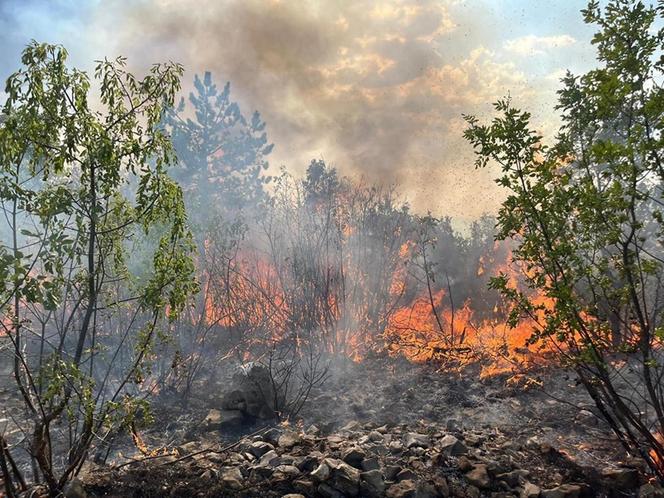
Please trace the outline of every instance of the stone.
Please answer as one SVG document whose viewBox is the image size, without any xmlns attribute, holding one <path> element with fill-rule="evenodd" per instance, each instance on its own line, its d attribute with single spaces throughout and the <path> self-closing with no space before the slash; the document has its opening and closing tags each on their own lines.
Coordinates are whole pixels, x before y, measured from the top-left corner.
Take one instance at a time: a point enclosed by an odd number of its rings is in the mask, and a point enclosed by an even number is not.
<svg viewBox="0 0 664 498">
<path fill-rule="evenodd" d="M 447 435 L 440 440 L 439 444 L 442 451 L 446 456 L 459 456 L 467 453 L 468 451 L 465 445 L 454 436 L 450 435 Z"/>
<path fill-rule="evenodd" d="M 622 490 L 630 490 L 636 488 L 639 482 L 639 474 L 637 470 L 633 468 L 619 468 L 615 469 L 611 469 L 605 470 L 602 474 L 603 479 L 607 482 L 607 487 Z"/>
<path fill-rule="evenodd" d="M 309 474 L 317 481 L 325 481 L 329 478 L 330 474 L 330 468 L 326 463 L 322 463 L 313 471 Z"/>
<path fill-rule="evenodd" d="M 460 421 L 456 419 L 451 418 L 446 421 L 446 430 L 452 432 L 457 432 L 461 431 L 462 427 L 462 425 Z"/>
<path fill-rule="evenodd" d="M 403 469 L 398 465 L 388 465 L 387 467 L 386 465 L 384 472 L 385 478 L 389 481 L 393 481 L 396 479 L 396 475 Z"/>
<path fill-rule="evenodd" d="M 471 484 L 481 489 L 488 489 L 491 484 L 491 479 L 488 472 L 486 464 L 476 464 L 470 471 L 465 474 L 466 480 Z"/>
<path fill-rule="evenodd" d="M 281 458 L 276 452 L 275 450 L 270 450 L 262 456 L 258 464 L 259 467 L 274 467 L 278 466 L 281 462 Z"/>
<path fill-rule="evenodd" d="M 249 452 L 257 458 L 261 457 L 268 452 L 275 449 L 273 445 L 264 441 L 256 441 L 251 444 L 249 448 Z"/>
<path fill-rule="evenodd" d="M 360 471 L 357 469 L 340 460 L 329 458 L 325 458 L 324 463 L 330 468 L 331 472 L 329 482 L 332 487 L 337 490 L 348 496 L 357 496 L 359 492 L 360 476 Z"/>
<path fill-rule="evenodd" d="M 362 472 L 360 475 L 360 486 L 361 496 L 376 497 L 383 496 L 386 488 L 384 478 L 382 474 L 379 470 L 371 470 L 366 472 Z"/>
<path fill-rule="evenodd" d="M 362 461 L 361 465 L 361 469 L 364 471 L 379 470 L 380 468 L 380 464 L 377 458 L 373 457 L 369 458 L 366 458 Z"/>
<path fill-rule="evenodd" d="M 279 437 L 278 441 L 278 445 L 280 448 L 289 449 L 300 443 L 302 439 L 300 435 L 293 431 L 289 431 L 284 433 Z"/>
<path fill-rule="evenodd" d="M 397 481 L 412 480 L 417 480 L 417 476 L 412 470 L 405 468 L 398 472 L 395 477 Z"/>
<path fill-rule="evenodd" d="M 470 461 L 466 456 L 460 456 L 457 462 L 457 466 L 462 472 L 466 472 L 470 471 L 473 467 L 473 465 Z"/>
<path fill-rule="evenodd" d="M 389 443 L 388 447 L 391 453 L 395 453 L 394 454 L 402 452 L 404 447 L 402 443 L 398 441 L 393 441 Z"/>
<path fill-rule="evenodd" d="M 280 436 L 281 436 L 281 431 L 275 428 L 271 428 L 266 431 L 261 436 L 262 440 L 270 443 L 274 445 L 278 445 L 278 441 Z"/>
<path fill-rule="evenodd" d="M 416 484 L 412 481 L 406 480 L 392 485 L 387 489 L 386 494 L 386 498 L 417 498 L 417 488 Z"/>
<path fill-rule="evenodd" d="M 220 478 L 223 483 L 233 489 L 238 489 L 242 488 L 242 484 L 243 478 L 241 471 L 238 467 L 222 467 L 220 470 Z"/>
<path fill-rule="evenodd" d="M 589 410 L 580 410 L 575 418 L 575 422 L 589 426 L 594 427 L 598 425 L 599 421 L 597 417 Z"/>
<path fill-rule="evenodd" d="M 579 498 L 581 491 L 581 487 L 577 485 L 571 484 L 563 484 L 559 486 L 551 489 L 541 491 L 541 498 Z"/>
<path fill-rule="evenodd" d="M 300 471 L 297 467 L 290 465 L 280 465 L 276 467 L 274 472 L 276 477 L 282 477 L 290 479 L 296 478 L 300 475 Z M 276 475 L 279 474 L 279 476 Z"/>
<path fill-rule="evenodd" d="M 373 430 L 368 434 L 368 438 L 371 442 L 378 443 L 379 443 L 383 442 L 384 438 L 383 434 L 381 433 L 377 430 Z"/>
<path fill-rule="evenodd" d="M 305 495 L 297 493 L 288 493 L 290 494 L 283 495 L 282 498 L 306 498 Z"/>
<path fill-rule="evenodd" d="M 416 494 L 417 498 L 437 498 L 439 495 L 437 490 L 433 483 L 427 482 L 419 482 L 417 485 L 417 492 Z"/>
<path fill-rule="evenodd" d="M 429 437 L 425 435 L 417 433 L 407 433 L 404 438 L 404 445 L 408 448 L 419 447 L 424 448 L 428 448 L 431 446 Z"/>
<path fill-rule="evenodd" d="M 275 414 L 275 398 L 278 402 L 279 396 L 275 396 L 275 389 L 268 369 L 262 365 L 251 362 L 240 366 L 232 379 L 232 389 L 223 396 L 221 404 L 223 410 L 237 410 L 250 417 L 266 419 L 273 418 Z"/>
<path fill-rule="evenodd" d="M 361 464 L 367 454 L 360 448 L 356 447 L 351 447 L 344 450 L 341 455 L 343 461 L 352 466 L 356 468 L 361 469 Z"/>
<path fill-rule="evenodd" d="M 307 479 L 297 479 L 292 482 L 292 487 L 293 485 L 294 490 L 301 492 L 306 496 L 310 496 L 314 495 L 316 489 L 316 485 L 311 481 Z"/>
<path fill-rule="evenodd" d="M 530 482 L 525 482 L 521 491 L 520 492 L 520 498 L 537 498 L 540 496 L 541 490 L 538 486 Z"/>
<path fill-rule="evenodd" d="M 639 489 L 638 496 L 640 498 L 664 498 L 664 491 L 662 488 L 651 483 L 643 484 Z"/>
<path fill-rule="evenodd" d="M 506 482 L 509 486 L 513 488 L 519 486 L 524 482 L 526 477 L 528 477 L 529 473 L 527 470 L 519 469 L 513 471 L 504 473 L 497 474 L 495 477 L 497 480 Z"/>
<path fill-rule="evenodd" d="M 320 496 L 324 498 L 345 498 L 343 493 L 335 489 L 326 483 L 322 483 L 318 486 L 317 491 Z"/>
</svg>

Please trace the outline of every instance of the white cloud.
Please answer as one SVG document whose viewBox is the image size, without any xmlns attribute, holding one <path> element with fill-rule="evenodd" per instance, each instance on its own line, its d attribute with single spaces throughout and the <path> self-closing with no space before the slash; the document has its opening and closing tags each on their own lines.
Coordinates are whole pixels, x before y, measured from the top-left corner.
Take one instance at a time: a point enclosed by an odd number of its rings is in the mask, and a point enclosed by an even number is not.
<svg viewBox="0 0 664 498">
<path fill-rule="evenodd" d="M 529 35 L 506 41 L 503 46 L 506 51 L 522 56 L 540 55 L 551 49 L 569 46 L 575 43 L 576 39 L 571 36 L 566 34 L 561 35 L 540 37 L 535 35 Z"/>
</svg>

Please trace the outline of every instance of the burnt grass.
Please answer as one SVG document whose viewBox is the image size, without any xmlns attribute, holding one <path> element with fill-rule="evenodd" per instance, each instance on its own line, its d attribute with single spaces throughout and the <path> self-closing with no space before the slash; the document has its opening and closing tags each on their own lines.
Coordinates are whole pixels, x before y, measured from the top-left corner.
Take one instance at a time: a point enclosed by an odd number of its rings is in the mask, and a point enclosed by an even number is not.
<svg viewBox="0 0 664 498">
<path fill-rule="evenodd" d="M 161 395 L 154 401 L 155 423 L 140 433 L 149 448 L 166 448 L 175 454 L 116 467 L 132 459 L 144 458 L 130 445 L 128 436 L 105 466 L 89 465 L 82 478 L 89 496 L 127 497 L 190 496 L 283 496 L 291 492 L 307 496 L 347 496 L 342 491 L 310 477 L 316 466 L 330 458 L 334 479 L 335 466 L 352 448 L 359 448 L 366 459 L 377 458 L 386 489 L 362 492 L 357 496 L 523 496 L 525 480 L 543 491 L 541 496 L 638 496 L 638 488 L 648 481 L 640 461 L 625 454 L 603 422 L 593 415 L 593 404 L 571 372 L 548 367 L 520 376 L 504 374 L 481 379 L 479 366 L 473 364 L 459 371 L 444 372 L 432 365 L 417 365 L 397 359 L 375 358 L 358 363 L 345 363 L 336 367 L 326 383 L 313 391 L 297 422 L 289 426 L 277 425 L 268 438 L 263 433 L 241 437 L 271 424 L 259 420 L 233 432 L 217 430 L 205 420 L 210 410 L 218 409 L 233 368 L 197 386 L 186 407 L 175 396 Z M 279 459 L 267 472 L 256 461 L 242 461 L 252 457 L 252 445 L 271 444 Z M 448 455 L 443 442 L 448 435 L 456 438 L 469 450 L 466 454 Z M 489 484 L 480 486 L 470 478 L 478 467 L 488 468 Z M 419 434 L 429 438 L 422 446 L 407 447 L 409 434 Z M 279 435 L 293 435 L 299 439 L 295 446 L 280 445 Z M 526 477 L 506 485 L 505 473 L 517 472 Z M 366 439 L 379 430 L 382 435 L 380 445 Z M 387 475 L 393 467 L 397 467 L 408 479 Z M 415 489 L 396 489 L 404 483 L 414 483 Z M 561 494 L 545 494 L 552 489 L 562 489 Z"/>
</svg>

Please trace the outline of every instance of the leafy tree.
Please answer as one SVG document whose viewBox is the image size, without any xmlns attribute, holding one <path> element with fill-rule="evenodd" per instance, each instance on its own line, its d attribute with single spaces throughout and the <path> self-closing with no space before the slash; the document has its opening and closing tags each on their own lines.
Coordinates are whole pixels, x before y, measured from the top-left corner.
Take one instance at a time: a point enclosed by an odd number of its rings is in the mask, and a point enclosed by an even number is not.
<svg viewBox="0 0 664 498">
<path fill-rule="evenodd" d="M 221 93 L 213 82 L 211 72 L 206 72 L 202 80 L 197 74 L 194 80 L 195 92 L 190 93 L 189 98 L 193 113 L 193 117 L 188 117 L 184 99 L 180 101 L 179 106 L 166 114 L 165 123 L 171 134 L 181 165 L 173 173 L 183 186 L 190 211 L 198 213 L 197 222 L 207 223 L 206 213 L 210 213 L 210 208 L 221 208 L 232 213 L 238 209 L 254 206 L 264 198 L 264 187 L 271 179 L 263 173 L 269 167 L 266 158 L 274 146 L 268 143 L 265 125 L 258 112 L 254 112 L 250 119 L 246 119 L 236 102 L 230 100 L 230 83 L 226 83 Z"/>
<path fill-rule="evenodd" d="M 598 68 L 578 77 L 568 73 L 558 99 L 564 125 L 552 146 L 543 145 L 543 138 L 531 128 L 529 114 L 514 108 L 508 99 L 494 105 L 499 115 L 488 125 L 481 125 L 475 117 L 467 117 L 469 128 L 464 135 L 476 148 L 479 168 L 494 160 L 502 167 L 502 175 L 496 182 L 510 190 L 498 217 L 498 238 L 514 238 L 518 243 L 512 256 L 529 286 L 551 299 L 550 304 L 540 304 L 509 285 L 505 275 L 495 278 L 491 284 L 515 302 L 512 324 L 524 315 L 533 317 L 539 322 L 531 340 L 549 341 L 566 365 L 573 367 L 601 413 L 628 451 L 642 455 L 660 479 L 664 478 L 664 417 L 663 298 L 662 208 L 664 100 L 662 87 L 664 31 L 656 27 L 663 17 L 664 9 L 626 0 L 613 0 L 603 9 L 593 0 L 583 12 L 585 21 L 600 26 L 592 41 L 597 47 Z M 616 322 L 621 336 L 616 340 Z"/>
<path fill-rule="evenodd" d="M 149 374 L 149 363 L 163 316 L 176 317 L 195 288 L 191 256 L 193 241 L 187 227 L 181 189 L 166 173 L 176 157 L 168 137 L 159 126 L 165 108 L 172 105 L 183 67 L 173 63 L 153 65 L 148 75 L 140 80 L 125 70 L 125 59 L 99 61 L 94 75 L 99 84 L 99 105 L 89 103 L 90 80 L 84 72 L 67 68 L 67 52 L 63 47 L 33 42 L 22 52 L 23 67 L 8 78 L 0 134 L 0 197 L 7 221 L 0 244 L 0 323 L 12 348 L 15 380 L 26 407 L 30 427 L 20 427 L 28 435 L 26 449 L 33 460 L 34 480 L 44 482 L 52 496 L 59 496 L 67 482 L 80 471 L 95 437 L 103 438 L 118 426 L 135 423 L 145 406 L 139 387 Z M 11 474 L 6 464 L 12 458 L 0 440 L 6 494 L 11 497 L 27 486 L 17 469 Z M 132 276 L 128 254 L 147 247 L 152 260 L 145 271 Z"/>
</svg>

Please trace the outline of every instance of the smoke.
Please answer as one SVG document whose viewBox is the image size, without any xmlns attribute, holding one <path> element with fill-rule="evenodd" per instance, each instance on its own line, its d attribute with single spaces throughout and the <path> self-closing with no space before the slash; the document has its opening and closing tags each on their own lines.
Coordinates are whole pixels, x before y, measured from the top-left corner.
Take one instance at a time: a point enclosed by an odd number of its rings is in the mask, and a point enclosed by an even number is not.
<svg viewBox="0 0 664 498">
<path fill-rule="evenodd" d="M 474 171 L 472 152 L 461 136 L 463 130 L 462 113 L 483 114 L 490 110 L 489 103 L 511 92 L 528 108 L 547 97 L 551 103 L 557 81 L 545 76 L 562 67 L 556 62 L 545 75 L 530 76 L 530 64 L 517 61 L 506 49 L 505 23 L 498 23 L 502 10 L 491 3 L 468 4 L 450 0 L 342 1 L 204 0 L 195 4 L 179 0 L 141 0 L 131 3 L 118 0 L 86 8 L 75 25 L 87 27 L 76 35 L 62 33 L 56 41 L 85 40 L 95 58 L 124 54 L 138 73 L 151 63 L 171 59 L 186 66 L 185 91 L 189 90 L 194 73 L 211 70 L 217 82 L 232 81 L 232 98 L 239 101 L 245 114 L 259 109 L 268 125 L 269 140 L 277 145 L 270 159 L 274 172 L 282 165 L 300 174 L 312 158 L 322 158 L 345 174 L 364 177 L 371 182 L 397 184 L 416 210 L 436 212 L 472 220 L 485 211 L 495 211 L 504 196 L 492 182 L 495 171 Z M 561 49 L 532 35 L 528 40 L 534 54 Z M 552 110 L 549 104 L 541 112 L 549 123 Z"/>
</svg>

